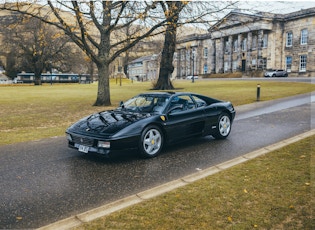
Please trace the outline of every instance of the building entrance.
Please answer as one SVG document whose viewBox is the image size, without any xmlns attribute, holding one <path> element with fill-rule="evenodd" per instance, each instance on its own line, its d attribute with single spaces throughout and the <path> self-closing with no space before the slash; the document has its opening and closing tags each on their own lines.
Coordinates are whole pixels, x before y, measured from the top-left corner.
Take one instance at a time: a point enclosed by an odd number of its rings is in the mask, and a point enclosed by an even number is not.
<svg viewBox="0 0 315 230">
<path fill-rule="evenodd" d="M 246 60 L 242 60 L 242 64 L 241 71 L 244 72 L 245 72 L 246 68 Z"/>
</svg>

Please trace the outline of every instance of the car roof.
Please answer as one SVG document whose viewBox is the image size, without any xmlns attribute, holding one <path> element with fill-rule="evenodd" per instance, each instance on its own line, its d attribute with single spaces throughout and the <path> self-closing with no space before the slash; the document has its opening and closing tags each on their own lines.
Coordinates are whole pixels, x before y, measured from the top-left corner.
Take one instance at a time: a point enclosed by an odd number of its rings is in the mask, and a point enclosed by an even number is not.
<svg viewBox="0 0 315 230">
<path fill-rule="evenodd" d="M 177 92 L 171 91 L 167 91 L 165 92 L 149 92 L 138 94 L 141 95 L 159 95 L 163 96 L 162 95 L 166 96 L 179 95 L 188 95 L 186 94 L 192 95 L 196 95 L 195 93 L 187 92 Z"/>
</svg>

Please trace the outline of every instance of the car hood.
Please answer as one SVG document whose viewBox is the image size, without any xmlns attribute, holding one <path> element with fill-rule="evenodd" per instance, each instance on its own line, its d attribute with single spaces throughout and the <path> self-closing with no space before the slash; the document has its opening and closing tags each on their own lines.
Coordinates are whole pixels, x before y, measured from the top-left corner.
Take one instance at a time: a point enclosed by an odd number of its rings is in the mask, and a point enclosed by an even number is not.
<svg viewBox="0 0 315 230">
<path fill-rule="evenodd" d="M 99 134 L 106 135 L 112 135 L 126 127 L 138 121 L 146 118 L 152 115 L 148 113 L 137 113 L 120 110 L 111 110 L 93 114 L 80 120 L 67 129 L 70 131 L 83 134 L 84 133 L 88 133 L 91 135 L 95 135 Z"/>
</svg>

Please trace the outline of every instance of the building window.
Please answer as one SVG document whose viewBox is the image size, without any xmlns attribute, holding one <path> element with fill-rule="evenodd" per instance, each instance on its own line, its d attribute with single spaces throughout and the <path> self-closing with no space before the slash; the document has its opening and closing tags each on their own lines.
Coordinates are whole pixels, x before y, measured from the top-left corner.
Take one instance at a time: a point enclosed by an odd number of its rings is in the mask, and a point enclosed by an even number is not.
<svg viewBox="0 0 315 230">
<path fill-rule="evenodd" d="M 263 39 L 262 47 L 265 48 L 267 48 L 268 44 L 268 34 L 264 34 Z"/>
<path fill-rule="evenodd" d="M 190 50 L 186 50 L 186 60 L 190 60 L 190 55 L 191 51 Z"/>
<path fill-rule="evenodd" d="M 228 62 L 224 62 L 224 72 L 228 72 L 229 68 L 228 70 L 229 64 L 228 66 L 229 63 Z"/>
<path fill-rule="evenodd" d="M 181 50 L 181 60 L 186 60 L 184 59 L 185 55 L 185 50 Z"/>
<path fill-rule="evenodd" d="M 204 58 L 207 58 L 208 56 L 208 48 L 206 46 L 204 49 Z"/>
<path fill-rule="evenodd" d="M 205 75 L 208 71 L 208 65 L 206 64 L 204 64 L 204 73 Z"/>
<path fill-rule="evenodd" d="M 261 58 L 261 67 L 262 69 L 266 69 L 267 67 L 267 58 L 263 58 L 262 60 Z"/>
<path fill-rule="evenodd" d="M 291 72 L 292 62 L 292 57 L 291 56 L 287 56 L 286 59 L 286 70 L 287 72 Z"/>
<path fill-rule="evenodd" d="M 236 59 L 234 62 L 233 60 L 232 67 L 233 71 L 237 70 L 238 66 L 238 62 Z"/>
<path fill-rule="evenodd" d="M 289 47 L 291 47 L 293 42 L 293 33 L 291 32 L 287 32 L 286 42 L 286 46 Z"/>
<path fill-rule="evenodd" d="M 307 29 L 303 29 L 302 31 L 301 29 L 301 45 L 303 45 L 307 44 L 308 40 L 307 42 L 308 38 L 308 30 Z"/>
<path fill-rule="evenodd" d="M 300 66 L 299 71 L 304 72 L 306 71 L 307 57 L 307 55 L 301 55 L 300 58 Z"/>
</svg>

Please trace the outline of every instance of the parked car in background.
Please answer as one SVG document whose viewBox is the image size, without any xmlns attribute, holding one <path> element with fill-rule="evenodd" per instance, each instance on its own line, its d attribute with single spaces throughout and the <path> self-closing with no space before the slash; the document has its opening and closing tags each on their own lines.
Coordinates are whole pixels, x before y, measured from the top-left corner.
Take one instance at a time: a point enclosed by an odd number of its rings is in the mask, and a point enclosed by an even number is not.
<svg viewBox="0 0 315 230">
<path fill-rule="evenodd" d="M 273 69 L 271 70 L 267 70 L 264 75 L 266 77 L 288 77 L 288 73 L 284 70 L 280 69 Z"/>
<path fill-rule="evenodd" d="M 97 153 L 106 156 L 117 150 L 125 150 L 134 148 L 138 148 L 141 155 L 146 158 L 151 158 L 157 156 L 161 151 L 164 145 L 186 140 L 191 137 L 211 135 L 217 139 L 225 139 L 230 134 L 235 113 L 234 107 L 230 102 L 226 102 L 205 96 L 193 93 L 181 92 L 151 92 L 140 94 L 121 104 L 117 109 L 100 112 L 90 115 L 80 120 L 68 128 L 66 132 L 69 147 L 74 148 L 83 153 Z"/>
<path fill-rule="evenodd" d="M 187 76 L 186 79 L 188 80 L 192 80 L 194 77 L 194 79 L 198 79 L 198 76 Z"/>
<path fill-rule="evenodd" d="M 14 78 L 13 83 L 16 84 L 23 83 L 23 81 L 18 79 L 19 78 Z"/>
</svg>

